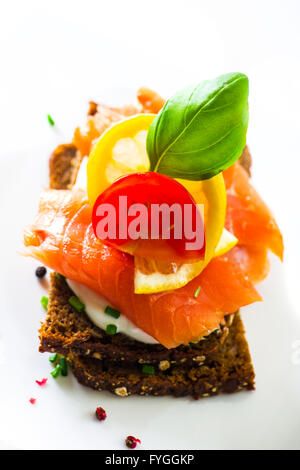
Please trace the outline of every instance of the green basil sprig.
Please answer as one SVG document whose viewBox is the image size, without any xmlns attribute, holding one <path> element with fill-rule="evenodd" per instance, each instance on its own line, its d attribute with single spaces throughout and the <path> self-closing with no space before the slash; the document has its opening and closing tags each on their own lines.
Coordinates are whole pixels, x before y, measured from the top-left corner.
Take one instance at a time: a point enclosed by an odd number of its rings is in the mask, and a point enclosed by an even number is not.
<svg viewBox="0 0 300 470">
<path fill-rule="evenodd" d="M 161 111 L 154 119 L 147 136 L 147 150 L 151 165 L 150 170 L 165 174 L 171 177 L 192 180 L 202 180 L 212 177 L 230 166 L 240 157 L 246 142 L 246 134 L 248 122 L 248 91 L 249 87 L 247 75 L 239 73 L 230 73 L 211 80 L 204 81 L 195 86 L 189 87 L 177 93 L 167 101 Z"/>
</svg>

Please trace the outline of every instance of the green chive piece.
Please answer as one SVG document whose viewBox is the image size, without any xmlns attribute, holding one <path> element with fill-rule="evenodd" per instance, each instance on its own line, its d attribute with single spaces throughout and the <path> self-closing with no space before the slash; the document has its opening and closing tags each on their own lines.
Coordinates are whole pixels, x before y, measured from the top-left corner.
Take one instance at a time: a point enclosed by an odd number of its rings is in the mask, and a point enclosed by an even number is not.
<svg viewBox="0 0 300 470">
<path fill-rule="evenodd" d="M 65 276 L 61 275 L 60 273 L 56 273 L 56 278 L 60 280 L 65 280 L 66 279 Z"/>
<path fill-rule="evenodd" d="M 145 364 L 145 365 L 142 366 L 142 372 L 149 375 L 154 375 L 155 371 L 155 370 L 154 366 Z"/>
<path fill-rule="evenodd" d="M 104 311 L 107 314 L 117 319 L 118 318 L 120 317 L 121 313 L 117 310 L 109 306 L 107 306 Z"/>
<path fill-rule="evenodd" d="M 71 296 L 69 299 L 69 304 L 75 308 L 78 312 L 83 312 L 85 309 L 85 305 L 75 296 Z"/>
<path fill-rule="evenodd" d="M 49 300 L 48 297 L 44 296 L 42 296 L 40 301 L 42 306 L 43 306 L 46 311 L 47 309 Z"/>
<path fill-rule="evenodd" d="M 47 114 L 47 118 L 50 125 L 53 126 L 55 125 L 55 123 L 53 119 L 50 114 Z"/>
<path fill-rule="evenodd" d="M 49 356 L 49 360 L 51 363 L 55 363 L 56 362 L 58 358 L 58 354 L 56 353 L 54 353 Z"/>
<path fill-rule="evenodd" d="M 112 335 L 116 334 L 117 330 L 117 326 L 113 324 L 108 324 L 106 327 L 106 332 L 108 335 Z"/>
<path fill-rule="evenodd" d="M 194 298 L 197 298 L 201 289 L 201 285 L 200 287 L 199 285 L 194 294 Z"/>
<path fill-rule="evenodd" d="M 55 368 L 52 372 L 50 372 L 53 377 L 53 378 L 57 378 L 60 373 L 62 369 L 61 365 L 59 364 L 57 364 Z"/>
<path fill-rule="evenodd" d="M 61 356 L 59 362 L 60 367 L 61 365 L 61 372 L 62 376 L 67 376 L 68 374 L 68 368 L 67 361 L 65 357 Z"/>
</svg>

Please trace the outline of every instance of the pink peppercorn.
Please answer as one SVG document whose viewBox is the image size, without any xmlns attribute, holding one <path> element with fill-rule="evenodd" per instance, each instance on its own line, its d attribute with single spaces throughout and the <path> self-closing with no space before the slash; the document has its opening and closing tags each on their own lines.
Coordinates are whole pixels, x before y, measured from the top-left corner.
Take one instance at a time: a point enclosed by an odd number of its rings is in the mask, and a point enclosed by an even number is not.
<svg viewBox="0 0 300 470">
<path fill-rule="evenodd" d="M 31 404 L 35 404 L 36 400 L 35 398 L 30 398 L 29 401 Z"/>
<path fill-rule="evenodd" d="M 41 381 L 37 380 L 36 379 L 36 383 L 40 386 L 42 386 L 46 384 L 48 379 L 47 378 L 43 378 Z"/>
<path fill-rule="evenodd" d="M 96 410 L 95 414 L 98 420 L 101 421 L 105 420 L 107 416 L 106 413 L 106 411 L 101 407 L 97 407 Z"/>
<path fill-rule="evenodd" d="M 127 436 L 126 440 L 125 441 L 127 447 L 133 449 L 137 446 L 138 442 L 140 445 L 141 443 L 140 439 L 135 438 L 134 436 Z"/>
</svg>

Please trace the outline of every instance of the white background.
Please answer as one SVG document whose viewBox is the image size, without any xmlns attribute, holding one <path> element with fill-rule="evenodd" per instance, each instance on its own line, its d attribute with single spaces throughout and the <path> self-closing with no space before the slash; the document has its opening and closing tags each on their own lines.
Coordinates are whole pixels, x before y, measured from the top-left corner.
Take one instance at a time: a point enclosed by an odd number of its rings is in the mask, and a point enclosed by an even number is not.
<svg viewBox="0 0 300 470">
<path fill-rule="evenodd" d="M 0 2 L 0 179 L 1 237 L 0 408 L 0 438 L 4 446 L 31 448 L 81 448 L 122 447 L 123 435 L 135 431 L 128 429 L 128 421 L 134 419 L 136 432 L 143 439 L 144 448 L 296 447 L 300 447 L 299 430 L 299 384 L 300 366 L 290 359 L 300 337 L 299 318 L 299 232 L 299 165 L 300 1 L 237 0 L 81 1 L 27 1 Z M 37 354 L 37 328 L 43 316 L 38 301 L 41 291 L 32 276 L 34 264 L 18 257 L 15 252 L 20 245 L 22 226 L 31 220 L 41 186 L 47 184 L 47 161 L 49 153 L 57 143 L 70 140 L 75 126 L 83 122 L 89 99 L 115 105 L 133 100 L 136 89 L 141 86 L 152 87 L 166 97 L 185 85 L 231 71 L 247 73 L 250 80 L 250 119 L 248 140 L 254 159 L 253 178 L 256 186 L 275 213 L 284 235 L 286 249 L 284 266 L 275 261 L 272 274 L 260 287 L 265 303 L 247 308 L 245 318 L 250 346 L 256 368 L 258 390 L 253 394 L 213 399 L 198 404 L 170 399 L 131 399 L 122 402 L 105 394 L 100 395 L 81 388 L 69 377 L 65 385 L 51 382 L 44 391 L 35 389 L 34 379 L 49 372 L 46 357 Z M 101 400 L 107 403 L 113 415 L 104 428 L 90 420 L 91 409 Z M 28 396 L 42 396 L 35 408 L 28 404 Z M 48 112 L 53 116 L 57 126 L 51 129 L 46 119 Z M 81 426 L 81 433 L 72 433 L 73 422 Z"/>
</svg>

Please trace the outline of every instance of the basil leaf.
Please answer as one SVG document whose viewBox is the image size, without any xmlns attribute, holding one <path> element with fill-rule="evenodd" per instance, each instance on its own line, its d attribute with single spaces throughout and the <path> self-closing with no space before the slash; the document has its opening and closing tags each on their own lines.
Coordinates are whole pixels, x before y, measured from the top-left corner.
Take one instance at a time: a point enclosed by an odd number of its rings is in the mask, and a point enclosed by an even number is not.
<svg viewBox="0 0 300 470">
<path fill-rule="evenodd" d="M 204 81 L 195 86 L 189 87 L 177 93 L 167 101 L 160 112 L 153 121 L 147 136 L 147 150 L 150 160 L 150 170 L 165 174 L 171 177 L 193 180 L 202 180 L 212 177 L 230 166 L 240 157 L 246 142 L 246 134 L 248 122 L 248 78 L 242 73 L 230 73 L 211 80 Z"/>
</svg>

